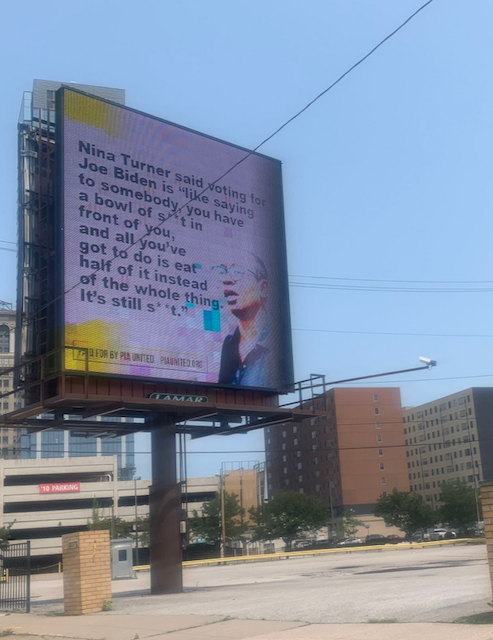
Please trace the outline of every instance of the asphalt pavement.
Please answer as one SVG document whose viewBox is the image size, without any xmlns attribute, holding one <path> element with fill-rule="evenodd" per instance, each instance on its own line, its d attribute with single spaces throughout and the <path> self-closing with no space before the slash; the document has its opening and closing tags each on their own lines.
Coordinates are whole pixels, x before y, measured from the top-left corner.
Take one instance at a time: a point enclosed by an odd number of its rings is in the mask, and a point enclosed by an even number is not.
<svg viewBox="0 0 493 640">
<path fill-rule="evenodd" d="M 136 580 L 113 582 L 113 610 L 108 616 L 125 614 L 214 616 L 253 620 L 283 621 L 310 624 L 335 623 L 339 624 L 390 621 L 394 623 L 451 622 L 461 617 L 488 611 L 491 594 L 485 546 L 456 546 L 421 549 L 386 550 L 338 555 L 295 558 L 248 564 L 186 568 L 184 572 L 185 590 L 180 594 L 161 596 L 149 596 L 149 574 L 140 574 Z M 33 581 L 33 611 L 39 613 L 63 611 L 61 581 L 53 579 Z"/>
</svg>

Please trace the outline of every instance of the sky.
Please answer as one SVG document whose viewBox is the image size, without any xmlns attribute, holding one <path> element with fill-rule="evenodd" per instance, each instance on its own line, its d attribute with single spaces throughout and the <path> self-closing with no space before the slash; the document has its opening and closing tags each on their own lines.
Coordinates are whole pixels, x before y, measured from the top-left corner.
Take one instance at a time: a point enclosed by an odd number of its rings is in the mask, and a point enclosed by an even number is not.
<svg viewBox="0 0 493 640">
<path fill-rule="evenodd" d="M 381 384 L 401 387 L 403 405 L 415 405 L 472 386 L 493 386 L 491 242 L 491 168 L 493 93 L 491 77 L 493 4 L 488 0 L 436 0 L 370 58 L 262 148 L 262 152 L 282 160 L 295 371 L 298 381 L 314 372 L 327 375 L 327 381 L 417 366 L 420 354 L 439 361 L 434 370 L 386 378 Z M 16 239 L 17 165 L 16 127 L 23 90 L 30 90 L 34 78 L 125 88 L 127 105 L 250 149 L 257 145 L 329 85 L 421 5 L 424 0 L 306 0 L 302 3 L 289 0 L 189 0 L 180 4 L 169 0 L 90 0 L 80 3 L 52 0 L 44 9 L 32 0 L 25 0 L 21 5 L 5 4 L 0 52 L 3 62 L 0 128 L 0 246 L 11 249 Z M 223 462 L 263 460 L 263 433 L 255 432 L 250 435 L 196 440 L 189 445 L 188 468 L 190 476 L 215 474 Z M 15 253 L 0 250 L 0 300 L 15 302 Z M 136 442 L 138 475 L 150 476 L 150 440 L 143 434 Z M 295 286 L 299 282 L 343 286 L 339 289 Z M 468 284 L 413 284 L 408 281 L 460 281 Z M 421 289 L 462 289 L 453 293 Z"/>
</svg>

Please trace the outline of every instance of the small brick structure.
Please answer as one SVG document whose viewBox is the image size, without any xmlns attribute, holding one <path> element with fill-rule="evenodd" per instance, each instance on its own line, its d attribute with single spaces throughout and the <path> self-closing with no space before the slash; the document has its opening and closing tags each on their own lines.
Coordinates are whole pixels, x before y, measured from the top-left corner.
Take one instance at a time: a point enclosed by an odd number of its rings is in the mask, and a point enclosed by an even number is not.
<svg viewBox="0 0 493 640">
<path fill-rule="evenodd" d="M 484 525 L 484 529 L 487 547 L 487 553 L 490 575 L 490 581 L 493 589 L 493 480 L 490 480 L 481 482 L 480 489 L 481 502 Z"/>
<path fill-rule="evenodd" d="M 63 563 L 64 607 L 65 615 L 79 615 L 98 612 L 103 609 L 103 603 L 111 601 L 110 535 L 108 531 L 87 531 L 62 535 Z"/>
</svg>

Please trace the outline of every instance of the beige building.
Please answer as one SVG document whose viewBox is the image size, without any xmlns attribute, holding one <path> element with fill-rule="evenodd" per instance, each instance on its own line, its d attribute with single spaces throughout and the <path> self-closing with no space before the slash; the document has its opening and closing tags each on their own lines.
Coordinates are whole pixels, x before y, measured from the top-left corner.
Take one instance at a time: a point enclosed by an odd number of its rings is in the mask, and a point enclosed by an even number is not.
<svg viewBox="0 0 493 640">
<path fill-rule="evenodd" d="M 0 394 L 8 393 L 13 390 L 13 373 L 1 375 L 1 371 L 14 367 L 14 337 L 16 313 L 11 307 L 12 305 L 0 301 Z M 19 430 L 10 428 L 0 428 L 0 458 L 14 458 L 20 456 L 20 434 Z M 18 408 L 18 400 L 14 394 L 11 394 L 0 398 L 0 414 L 6 413 Z"/>
<path fill-rule="evenodd" d="M 93 508 L 96 502 L 100 518 L 116 517 L 130 522 L 149 513 L 149 480 L 118 480 L 118 459 L 116 455 L 108 457 L 45 458 L 25 460 L 19 459 L 0 459 L 0 527 L 12 524 L 12 540 L 31 540 L 33 558 L 54 557 L 54 562 L 61 553 L 61 535 L 84 530 L 93 513 Z M 204 504 L 213 498 L 220 489 L 220 477 L 190 478 L 182 489 L 183 508 L 191 518 L 195 509 L 201 516 Z M 243 506 L 247 510 L 256 504 L 256 472 L 249 470 L 228 471 L 225 486 L 226 491 L 238 494 L 241 488 Z"/>
<path fill-rule="evenodd" d="M 431 506 L 436 507 L 440 504 L 441 487 L 444 483 L 459 480 L 466 482 L 471 486 L 478 487 L 480 481 L 493 478 L 493 441 L 491 435 L 493 427 L 493 388 L 470 388 L 416 407 L 407 407 L 403 410 L 404 430 L 408 476 L 411 490 L 422 494 Z"/>
<path fill-rule="evenodd" d="M 147 514 L 149 500 L 148 481 L 118 481 L 117 456 L 109 457 L 38 459 L 34 460 L 8 459 L 0 460 L 0 526 L 6 526 L 12 523 L 12 540 L 31 540 L 33 557 L 57 555 L 61 553 L 61 534 L 84 530 L 91 515 L 96 500 L 101 517 L 119 517 L 133 522 L 135 516 L 135 502 L 137 497 L 137 513 L 139 517 Z"/>
</svg>

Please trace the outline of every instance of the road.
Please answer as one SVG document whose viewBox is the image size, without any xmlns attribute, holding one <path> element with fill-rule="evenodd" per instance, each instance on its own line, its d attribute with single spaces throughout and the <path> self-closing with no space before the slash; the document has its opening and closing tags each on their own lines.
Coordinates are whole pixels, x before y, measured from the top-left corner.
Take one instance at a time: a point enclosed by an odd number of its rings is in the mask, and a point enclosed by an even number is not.
<svg viewBox="0 0 493 640">
<path fill-rule="evenodd" d="M 453 621 L 462 616 L 487 611 L 491 595 L 485 546 L 461 546 L 457 545 L 413 550 L 386 550 L 362 553 L 321 556 L 226 566 L 194 567 L 185 569 L 185 591 L 181 594 L 162 596 L 148 596 L 149 574 L 140 574 L 137 580 L 113 582 L 113 605 L 115 613 L 221 615 L 236 618 L 296 621 L 315 623 L 352 623 L 393 618 L 399 622 L 424 622 Z M 37 580 L 33 582 L 34 612 L 61 611 L 61 582 L 55 579 L 50 581 Z"/>
</svg>

